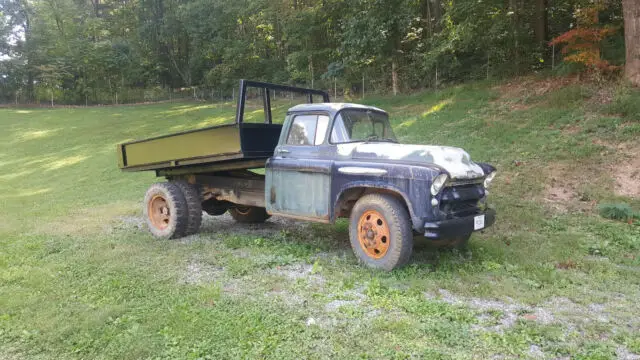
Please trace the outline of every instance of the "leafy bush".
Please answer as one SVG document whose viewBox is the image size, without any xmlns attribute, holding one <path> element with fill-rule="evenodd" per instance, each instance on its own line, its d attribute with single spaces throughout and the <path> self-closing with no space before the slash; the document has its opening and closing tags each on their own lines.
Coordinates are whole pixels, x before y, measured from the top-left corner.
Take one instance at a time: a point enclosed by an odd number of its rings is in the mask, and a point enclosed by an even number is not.
<svg viewBox="0 0 640 360">
<path fill-rule="evenodd" d="M 640 121 L 640 91 L 634 89 L 628 86 L 622 86 L 616 93 L 612 102 L 609 106 L 608 111 L 610 113 L 619 114 L 625 117 L 628 117 L 636 121 Z"/>
<path fill-rule="evenodd" d="M 629 205 L 625 203 L 617 203 L 613 204 L 601 204 L 599 207 L 599 212 L 602 217 L 610 219 L 617 220 L 627 221 L 632 219 L 638 215 L 634 213 L 633 209 Z"/>
</svg>

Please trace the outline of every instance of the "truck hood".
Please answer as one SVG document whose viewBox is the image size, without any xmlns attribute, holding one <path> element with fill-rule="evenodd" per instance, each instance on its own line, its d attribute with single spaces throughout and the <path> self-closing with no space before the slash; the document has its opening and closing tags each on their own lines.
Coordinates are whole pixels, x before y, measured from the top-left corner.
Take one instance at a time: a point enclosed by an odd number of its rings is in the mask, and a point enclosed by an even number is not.
<svg viewBox="0 0 640 360">
<path fill-rule="evenodd" d="M 461 148 L 444 146 L 411 145 L 382 142 L 378 143 L 350 143 L 338 145 L 338 154 L 343 157 L 354 159 L 371 160 L 387 160 L 395 162 L 430 165 L 435 165 L 444 169 L 455 179 L 469 179 L 483 177 L 485 174 L 481 167 L 472 161 L 468 153 Z"/>
</svg>

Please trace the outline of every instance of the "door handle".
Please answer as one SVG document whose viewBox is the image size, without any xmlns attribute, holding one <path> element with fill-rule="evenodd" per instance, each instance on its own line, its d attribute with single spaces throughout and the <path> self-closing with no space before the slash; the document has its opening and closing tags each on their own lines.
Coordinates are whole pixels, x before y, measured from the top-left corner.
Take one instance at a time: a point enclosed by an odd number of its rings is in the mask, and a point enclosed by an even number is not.
<svg viewBox="0 0 640 360">
<path fill-rule="evenodd" d="M 278 153 L 282 154 L 286 154 L 290 153 L 290 151 L 285 149 L 280 149 L 279 148 Z"/>
</svg>

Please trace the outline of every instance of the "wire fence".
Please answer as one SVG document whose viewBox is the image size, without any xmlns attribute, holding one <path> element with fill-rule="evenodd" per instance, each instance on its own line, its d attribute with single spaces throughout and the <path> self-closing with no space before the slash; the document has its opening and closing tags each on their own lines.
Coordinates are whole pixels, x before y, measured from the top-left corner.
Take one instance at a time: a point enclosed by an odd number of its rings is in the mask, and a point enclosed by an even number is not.
<svg viewBox="0 0 640 360">
<path fill-rule="evenodd" d="M 116 92 L 109 93 L 105 92 L 88 92 L 79 95 L 77 90 L 36 88 L 32 99 L 28 98 L 25 92 L 19 91 L 13 93 L 0 89 L 0 106 L 7 107 L 67 107 L 100 106 L 171 102 L 182 102 L 191 101 L 213 103 L 235 102 L 237 98 L 237 89 L 227 90 L 213 88 L 195 87 L 172 89 L 158 87 L 149 89 L 139 88 L 123 88 Z M 293 100 L 297 95 L 287 92 L 273 91 L 270 95 L 273 100 L 284 100 L 289 98 Z M 343 97 L 344 91 L 335 88 L 326 90 L 332 98 Z M 263 95 L 256 90 L 248 92 L 247 99 L 258 98 Z"/>
</svg>

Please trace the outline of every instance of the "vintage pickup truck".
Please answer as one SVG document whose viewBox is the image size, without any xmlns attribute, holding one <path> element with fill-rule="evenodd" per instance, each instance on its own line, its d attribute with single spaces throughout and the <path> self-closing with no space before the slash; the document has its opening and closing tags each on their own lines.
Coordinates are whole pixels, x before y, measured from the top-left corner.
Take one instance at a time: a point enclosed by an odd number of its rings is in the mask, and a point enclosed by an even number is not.
<svg viewBox="0 0 640 360">
<path fill-rule="evenodd" d="M 454 147 L 398 144 L 386 112 L 375 107 L 343 103 L 330 103 L 328 94 L 323 91 L 241 80 L 235 123 L 118 144 L 119 166 L 124 171 L 152 170 L 169 181 L 151 185 L 144 198 L 144 215 L 153 237 L 172 239 L 196 233 L 200 228 L 203 210 L 211 215 L 221 215 L 227 212 L 238 222 L 261 223 L 273 215 L 332 224 L 337 218 L 349 218 L 349 236 L 352 248 L 361 262 L 371 267 L 390 270 L 408 263 L 415 234 L 449 246 L 464 246 L 474 231 L 481 230 L 495 223 L 495 210 L 487 205 L 487 190 L 496 172 L 491 165 L 473 162 L 464 150 Z M 304 94 L 308 103 L 289 108 L 283 125 L 272 123 L 271 94 L 273 90 Z M 264 124 L 243 122 L 247 91 L 250 87 L 260 90 L 265 116 Z M 314 96 L 322 98 L 323 103 L 313 103 Z M 253 170 L 264 168 L 264 173 Z"/>
</svg>

